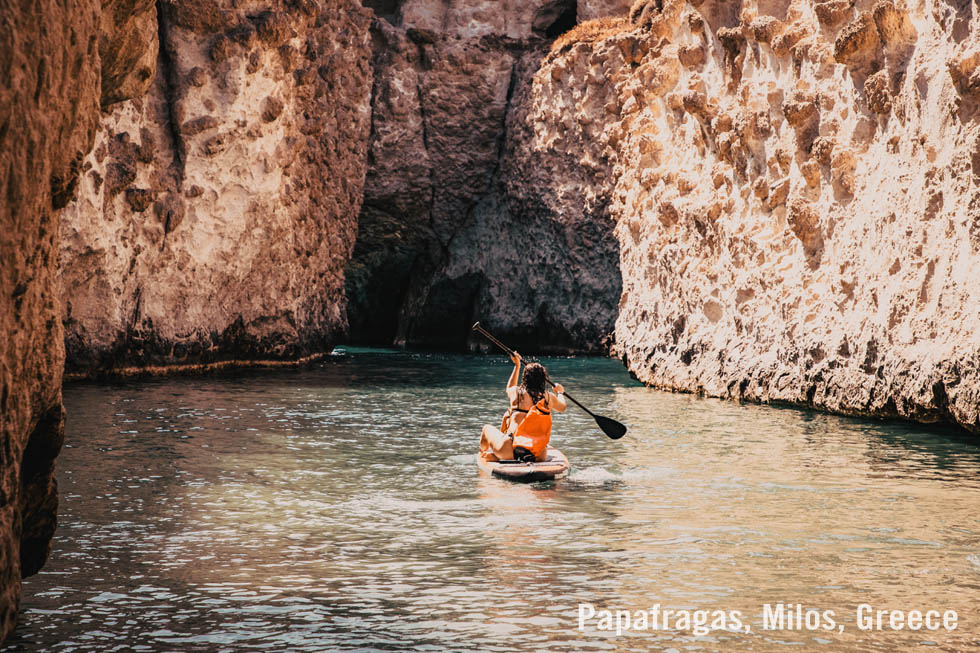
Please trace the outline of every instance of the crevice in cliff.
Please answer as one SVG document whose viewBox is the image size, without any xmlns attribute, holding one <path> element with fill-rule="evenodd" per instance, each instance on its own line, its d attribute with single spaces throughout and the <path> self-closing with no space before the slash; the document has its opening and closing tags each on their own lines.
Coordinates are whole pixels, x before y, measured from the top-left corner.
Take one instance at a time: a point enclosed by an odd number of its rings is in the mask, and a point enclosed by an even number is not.
<svg viewBox="0 0 980 653">
<path fill-rule="evenodd" d="M 518 71 L 519 58 L 515 58 L 511 66 L 507 93 L 506 95 L 503 122 L 499 138 L 497 152 L 495 167 L 492 174 L 491 181 L 491 188 L 499 181 L 502 163 L 509 134 L 507 130 L 513 107 L 513 100 L 519 76 Z"/>
<path fill-rule="evenodd" d="M 439 272 L 451 259 L 454 240 L 464 232 L 466 225 L 472 224 L 475 212 L 491 196 L 500 195 L 501 169 L 508 138 L 508 126 L 513 107 L 513 100 L 518 80 L 518 67 L 519 57 L 514 57 L 510 67 L 504 106 L 495 145 L 494 163 L 485 190 L 474 195 L 459 226 L 446 237 L 438 232 L 435 213 L 435 196 L 437 180 L 433 166 L 428 170 L 431 189 L 429 219 L 432 243 L 438 253 L 430 258 L 420 257 L 412 267 L 409 288 L 398 310 L 398 320 L 394 345 L 405 346 L 418 338 L 415 329 L 418 306 L 431 303 L 431 294 L 451 296 L 460 309 L 453 314 L 461 316 L 468 325 L 476 311 L 477 300 L 487 280 L 484 275 L 470 274 L 452 283 L 441 282 L 434 288 L 433 283 Z M 426 152 L 432 157 L 421 82 L 418 87 L 422 127 L 422 137 Z M 465 336 L 458 342 L 448 336 L 443 338 L 443 342 L 455 342 L 455 347 L 465 348 Z M 452 329 L 448 332 L 466 334 L 465 329 Z"/>
<path fill-rule="evenodd" d="M 496 315 L 499 325 L 535 351 L 598 351 L 611 329 L 595 311 L 596 302 L 606 305 L 611 292 L 618 301 L 621 283 L 618 265 L 606 275 L 601 252 L 613 253 L 608 230 L 583 226 L 599 208 L 591 205 L 581 218 L 556 208 L 538 193 L 547 186 L 548 171 L 537 169 L 523 151 L 530 137 L 523 114 L 530 109 L 531 78 L 547 51 L 546 29 L 558 28 L 577 14 L 569 0 L 554 0 L 526 39 L 487 38 L 456 40 L 398 32 L 382 21 L 377 22 L 375 47 L 391 48 L 389 56 L 374 56 L 382 71 L 372 97 L 372 157 L 395 156 L 391 162 L 371 160 L 374 187 L 368 187 L 354 255 L 346 270 L 350 343 L 464 350 L 473 315 Z M 587 287 L 561 281 L 562 275 L 544 278 L 542 270 L 562 265 L 558 261 L 586 268 L 603 280 L 588 279 Z M 534 242 L 544 248 L 521 258 L 529 263 L 515 274 L 507 274 L 501 261 L 510 261 L 516 243 Z M 554 286 L 575 296 L 564 302 L 546 296 L 544 288 Z M 569 303 L 588 307 L 578 317 Z"/>
<path fill-rule="evenodd" d="M 138 333 L 142 304 L 142 298 L 143 286 L 137 286 L 133 294 L 133 307 L 131 315 L 124 326 L 124 330 L 119 334 L 114 344 L 106 354 L 102 357 L 102 361 L 94 367 L 105 369 L 111 369 L 117 367 L 131 355 L 134 349 L 134 343 L 140 339 Z"/>
<path fill-rule="evenodd" d="M 424 246 L 415 257 L 410 267 L 405 291 L 395 313 L 395 322 L 393 332 L 393 345 L 406 346 L 407 335 L 411 330 L 410 319 L 406 318 L 412 314 L 412 308 L 424 302 L 428 293 L 427 289 L 428 281 L 443 262 L 448 255 L 448 242 L 443 242 L 436 227 L 436 191 L 438 183 L 435 168 L 426 103 L 423 74 L 420 72 L 416 89 L 420 120 L 421 140 L 429 162 L 428 169 L 427 228 L 428 234 L 422 238 L 429 241 L 429 247 L 437 246 L 439 255 L 437 260 L 431 260 L 420 254 L 425 250 Z M 423 45 L 419 45 L 419 59 L 425 62 L 426 56 Z"/>
<path fill-rule="evenodd" d="M 434 168 L 431 164 L 432 160 L 432 152 L 428 125 L 428 121 L 423 90 L 423 82 L 420 75 L 419 82 L 416 87 L 419 109 L 421 129 L 421 135 L 424 148 L 428 156 L 430 164 L 428 168 L 429 193 L 428 204 L 429 224 L 430 228 L 434 233 L 434 211 L 436 182 Z M 424 57 L 424 53 L 420 46 L 420 56 Z"/>
<path fill-rule="evenodd" d="M 477 197 L 468 208 L 466 217 L 461 225 L 467 225 L 472 221 L 475 210 L 488 196 L 498 191 L 498 187 L 501 182 L 501 169 L 509 134 L 508 127 L 513 107 L 513 99 L 518 79 L 518 70 L 519 58 L 515 58 L 511 65 L 501 127 L 496 146 L 496 153 L 494 166 L 486 192 Z M 453 241 L 462 231 L 462 227 L 452 234 L 447 242 L 442 245 L 442 253 L 445 258 L 449 257 Z"/>
<path fill-rule="evenodd" d="M 411 324 L 407 317 L 413 313 L 411 308 L 424 302 L 428 293 L 427 287 L 428 281 L 446 258 L 448 254 L 448 242 L 443 242 L 436 227 L 436 191 L 438 183 L 435 167 L 424 89 L 424 76 L 420 73 L 416 87 L 422 143 L 429 162 L 428 169 L 427 228 L 428 234 L 421 239 L 429 241 L 429 247 L 437 246 L 439 254 L 437 261 L 420 254 L 426 250 L 424 246 L 415 257 L 410 267 L 405 291 L 395 313 L 395 322 L 393 332 L 393 343 L 398 346 L 406 346 L 407 335 L 411 330 Z M 419 45 L 419 58 L 424 62 L 426 55 L 423 46 Z"/>
<path fill-rule="evenodd" d="M 177 109 L 178 93 L 178 82 L 176 66 L 171 53 L 167 18 L 164 9 L 162 0 L 158 0 L 156 5 L 159 43 L 159 73 L 163 81 L 164 101 L 166 113 L 167 127 L 172 141 L 174 157 L 175 182 L 178 192 L 182 192 L 182 185 L 185 174 L 185 145 L 181 136 Z"/>
<path fill-rule="evenodd" d="M 132 334 L 136 329 L 139 319 L 141 309 L 142 293 L 142 286 L 136 288 L 134 295 L 134 307 L 132 317 L 129 326 L 129 333 Z"/>
</svg>

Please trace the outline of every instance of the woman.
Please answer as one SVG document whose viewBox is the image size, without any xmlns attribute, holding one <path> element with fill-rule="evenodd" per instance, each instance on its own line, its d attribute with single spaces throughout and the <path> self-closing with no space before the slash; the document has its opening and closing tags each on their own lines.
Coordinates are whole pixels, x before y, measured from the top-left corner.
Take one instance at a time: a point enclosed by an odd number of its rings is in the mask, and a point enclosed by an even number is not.
<svg viewBox="0 0 980 653">
<path fill-rule="evenodd" d="M 551 411 L 565 412 L 566 407 L 563 388 L 560 384 L 555 384 L 553 393 L 546 390 L 547 373 L 544 367 L 537 363 L 529 363 L 525 367 L 520 385 L 516 382 L 520 376 L 521 356 L 515 352 L 511 357 L 514 367 L 506 388 L 510 405 L 499 430 L 491 425 L 485 425 L 481 434 L 480 455 L 489 461 L 517 459 L 530 462 L 546 460 L 552 423 Z"/>
</svg>

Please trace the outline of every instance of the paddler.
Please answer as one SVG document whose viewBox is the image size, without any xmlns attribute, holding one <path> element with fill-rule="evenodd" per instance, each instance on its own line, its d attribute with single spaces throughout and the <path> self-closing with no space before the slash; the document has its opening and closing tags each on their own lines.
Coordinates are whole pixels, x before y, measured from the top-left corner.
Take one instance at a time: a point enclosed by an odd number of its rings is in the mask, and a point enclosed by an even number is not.
<svg viewBox="0 0 980 653">
<path fill-rule="evenodd" d="M 565 412 L 566 406 L 562 384 L 554 384 L 554 393 L 547 390 L 547 373 L 544 367 L 538 363 L 529 363 L 524 367 L 523 376 L 520 372 L 522 359 L 516 351 L 511 356 L 514 368 L 509 378 L 506 389 L 510 407 L 503 419 L 499 429 L 491 425 L 484 425 L 480 445 L 480 454 L 488 461 L 513 459 L 529 462 L 545 460 L 552 427 L 551 411 Z"/>
</svg>

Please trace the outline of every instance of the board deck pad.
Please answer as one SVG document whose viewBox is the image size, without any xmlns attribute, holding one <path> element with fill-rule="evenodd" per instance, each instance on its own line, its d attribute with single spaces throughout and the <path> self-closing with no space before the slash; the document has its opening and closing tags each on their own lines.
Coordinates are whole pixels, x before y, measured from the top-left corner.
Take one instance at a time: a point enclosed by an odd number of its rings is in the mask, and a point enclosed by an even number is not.
<svg viewBox="0 0 980 653">
<path fill-rule="evenodd" d="M 505 461 L 487 462 L 481 455 L 477 453 L 477 464 L 481 471 L 500 478 L 524 482 L 531 482 L 549 480 L 563 477 L 568 474 L 570 467 L 567 457 L 556 448 L 549 447 L 545 461 L 530 463 L 525 463 L 514 461 Z"/>
</svg>

